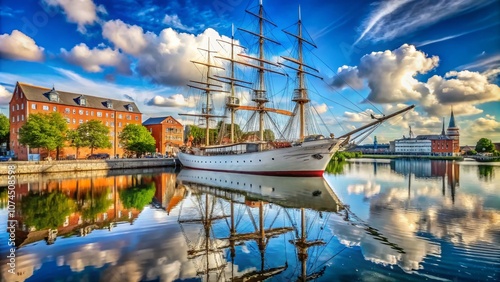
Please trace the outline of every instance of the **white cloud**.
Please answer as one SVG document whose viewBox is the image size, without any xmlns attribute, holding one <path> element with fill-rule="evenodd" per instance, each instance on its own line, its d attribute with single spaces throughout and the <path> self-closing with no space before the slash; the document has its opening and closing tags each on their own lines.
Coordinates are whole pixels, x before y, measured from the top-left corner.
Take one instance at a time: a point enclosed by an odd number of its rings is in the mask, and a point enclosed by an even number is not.
<svg viewBox="0 0 500 282">
<path fill-rule="evenodd" d="M 420 1 L 404 0 L 390 0 L 377 3 L 376 7 L 364 22 L 359 37 L 354 44 L 356 44 L 362 40 L 381 41 L 391 40 L 398 37 L 432 25 L 454 15 L 471 11 L 484 6 L 495 1 L 493 0 L 425 0 Z"/>
<path fill-rule="evenodd" d="M 141 27 L 136 25 L 129 25 L 125 23 L 120 20 L 113 20 L 105 23 L 102 28 L 103 29 L 102 33 L 103 37 L 107 39 L 111 42 L 118 48 L 122 50 L 126 53 L 133 55 L 139 55 L 145 48 L 147 44 L 146 39 L 146 35 Z"/>
<path fill-rule="evenodd" d="M 425 82 L 421 82 L 416 79 L 417 75 L 426 73 L 437 67 L 439 60 L 437 56 L 430 57 L 413 46 L 405 44 L 393 51 L 387 50 L 383 52 L 373 52 L 362 57 L 358 67 L 343 67 L 338 70 L 339 76 L 334 78 L 332 84 L 337 87 L 341 87 L 346 84 L 339 77 L 346 77 L 351 81 L 364 78 L 368 83 L 370 90 L 367 100 L 377 103 L 389 103 L 415 101 L 420 102 L 421 106 L 427 113 L 429 117 L 435 116 L 440 117 L 449 111 L 452 104 L 457 115 L 471 115 L 483 112 L 475 105 L 500 100 L 500 87 L 489 82 L 487 75 L 466 70 L 462 71 L 451 71 L 442 76 L 434 75 Z"/>
<path fill-rule="evenodd" d="M 209 37 L 211 40 L 211 50 L 221 52 L 218 54 L 224 56 L 224 49 L 217 43 L 216 39 L 223 39 L 230 42 L 230 38 L 221 35 L 216 31 L 210 28 L 205 30 L 203 33 L 196 35 L 186 33 L 178 32 L 170 28 L 163 29 L 158 35 L 150 32 L 144 32 L 140 26 L 126 24 L 119 20 L 106 22 L 103 27 L 103 36 L 126 53 L 133 55 L 137 60 L 137 65 L 136 69 L 139 74 L 159 84 L 180 86 L 186 84 L 188 80 L 198 78 L 203 70 L 202 66 L 195 66 L 190 60 L 198 60 L 205 61 L 204 53 L 197 48 L 207 48 Z M 241 52 L 237 50 L 234 52 Z"/>
<path fill-rule="evenodd" d="M 353 88 L 355 89 L 359 89 L 363 88 L 363 80 L 360 78 L 358 68 L 356 67 L 352 67 L 344 65 L 343 66 L 338 68 L 337 72 L 333 78 L 332 79 L 330 84 L 334 87 L 341 88 L 348 86 Z"/>
<path fill-rule="evenodd" d="M 128 58 L 117 50 L 113 50 L 109 47 L 105 48 L 97 48 L 89 49 L 85 42 L 75 46 L 69 51 L 62 48 L 61 53 L 62 57 L 71 63 L 80 66 L 89 72 L 102 72 L 102 66 L 112 66 L 117 68 L 118 72 L 125 74 L 131 74 L 130 65 Z"/>
<path fill-rule="evenodd" d="M 178 29 L 192 32 L 195 29 L 192 27 L 188 27 L 181 23 L 181 21 L 177 14 L 171 15 L 166 14 L 163 20 L 163 23 L 168 25 L 174 28 Z"/>
<path fill-rule="evenodd" d="M 484 117 L 481 117 L 473 121 L 472 125 L 470 127 L 471 130 L 476 133 L 500 133 L 500 122 L 496 120 L 495 116 L 489 115 L 488 114 Z"/>
<path fill-rule="evenodd" d="M 78 23 L 78 31 L 85 34 L 86 30 L 85 25 L 90 25 L 98 20 L 97 12 L 104 14 L 108 13 L 103 5 L 96 6 L 92 0 L 76 0 L 78 1 L 70 0 L 42 0 L 47 4 L 51 6 L 60 6 L 63 10 L 66 15 L 69 22 Z"/>
<path fill-rule="evenodd" d="M 8 105 L 12 97 L 12 93 L 9 92 L 4 86 L 0 85 L 0 105 Z"/>
<path fill-rule="evenodd" d="M 15 60 L 36 61 L 42 61 L 44 58 L 44 53 L 43 55 L 44 48 L 37 46 L 34 40 L 23 33 L 17 30 L 13 30 L 11 34 L 4 34 L 0 35 L 0 57 L 4 57 Z"/>
<path fill-rule="evenodd" d="M 188 97 L 185 97 L 181 94 L 174 94 L 174 95 L 167 97 L 159 96 L 159 95 L 152 98 L 147 104 L 152 105 L 164 107 L 194 107 L 195 105 L 195 101 L 193 97 L 192 96 Z"/>
<path fill-rule="evenodd" d="M 322 114 L 328 111 L 328 105 L 327 105 L 324 103 L 320 104 L 314 104 L 314 108 L 315 110 L 318 114 Z"/>
<path fill-rule="evenodd" d="M 483 112 L 475 106 L 487 102 L 500 101 L 500 86 L 488 82 L 488 77 L 482 74 L 465 70 L 460 72 L 452 71 L 447 73 L 442 77 L 436 75 L 432 77 L 427 81 L 426 85 L 430 92 L 427 96 L 423 98 L 421 102 L 427 112 L 433 116 L 448 110 L 452 104 L 455 112 L 460 115 L 471 115 Z"/>
</svg>

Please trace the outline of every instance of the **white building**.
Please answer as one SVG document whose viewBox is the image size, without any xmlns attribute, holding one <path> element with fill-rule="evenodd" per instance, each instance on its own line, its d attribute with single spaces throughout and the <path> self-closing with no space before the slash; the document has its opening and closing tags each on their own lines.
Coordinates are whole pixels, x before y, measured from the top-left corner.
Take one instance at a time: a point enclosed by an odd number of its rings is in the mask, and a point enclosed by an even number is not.
<svg viewBox="0 0 500 282">
<path fill-rule="evenodd" d="M 404 154 L 410 154 L 412 153 L 426 155 L 430 155 L 432 151 L 432 141 L 428 139 L 412 138 L 404 139 L 395 140 L 394 149 L 395 153 Z"/>
</svg>

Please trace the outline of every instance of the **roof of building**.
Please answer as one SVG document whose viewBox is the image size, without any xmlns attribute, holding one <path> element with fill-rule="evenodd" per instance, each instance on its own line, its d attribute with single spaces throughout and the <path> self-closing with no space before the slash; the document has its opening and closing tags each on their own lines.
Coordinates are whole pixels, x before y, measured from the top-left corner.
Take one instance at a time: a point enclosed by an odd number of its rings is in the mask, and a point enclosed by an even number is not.
<svg viewBox="0 0 500 282">
<path fill-rule="evenodd" d="M 128 105 L 133 107 L 131 112 L 140 113 L 139 109 L 133 101 L 125 101 L 81 94 L 57 90 L 53 88 L 51 89 L 21 82 L 17 82 L 26 97 L 26 99 L 30 101 L 55 103 L 72 106 L 100 109 L 109 109 L 107 106 L 107 102 L 111 102 L 113 110 L 129 112 Z M 49 97 L 49 93 L 59 94 L 59 102 L 50 101 Z M 84 97 L 86 100 L 86 106 L 80 105 L 79 102 L 80 97 Z"/>
<path fill-rule="evenodd" d="M 176 119 L 171 116 L 165 116 L 163 117 L 152 117 L 143 122 L 143 124 L 141 124 L 145 126 L 148 125 L 155 125 L 160 124 L 166 119 L 170 117 L 171 118 L 176 122 L 179 124 L 180 124 Z"/>
<path fill-rule="evenodd" d="M 451 140 L 453 139 L 446 135 L 419 135 L 414 138 L 405 138 L 397 139 L 394 141 L 412 140 Z"/>
</svg>

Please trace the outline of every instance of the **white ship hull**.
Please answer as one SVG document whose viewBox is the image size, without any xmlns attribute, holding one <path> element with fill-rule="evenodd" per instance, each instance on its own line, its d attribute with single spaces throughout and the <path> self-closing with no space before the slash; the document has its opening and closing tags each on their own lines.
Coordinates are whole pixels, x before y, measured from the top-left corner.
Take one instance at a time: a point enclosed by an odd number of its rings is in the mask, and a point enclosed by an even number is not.
<svg viewBox="0 0 500 282">
<path fill-rule="evenodd" d="M 196 155 L 185 153 L 179 153 L 178 157 L 183 166 L 188 168 L 205 170 L 229 172 L 269 175 L 292 176 L 322 176 L 326 167 L 334 153 L 339 150 L 340 146 L 344 140 L 342 139 L 323 139 L 313 141 L 303 142 L 300 146 L 296 146 L 256 152 L 236 154 L 218 155 Z"/>
</svg>

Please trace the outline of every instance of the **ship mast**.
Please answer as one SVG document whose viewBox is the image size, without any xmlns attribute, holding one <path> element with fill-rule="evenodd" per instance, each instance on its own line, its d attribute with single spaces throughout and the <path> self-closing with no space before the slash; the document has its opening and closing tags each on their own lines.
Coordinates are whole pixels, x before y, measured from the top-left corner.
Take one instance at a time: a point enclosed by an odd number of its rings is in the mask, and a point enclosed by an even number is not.
<svg viewBox="0 0 500 282">
<path fill-rule="evenodd" d="M 242 64 L 251 67 L 256 68 L 258 73 L 257 82 L 257 87 L 259 88 L 253 90 L 252 99 L 257 105 L 255 110 L 259 113 L 259 139 L 264 141 L 264 118 L 267 111 L 268 111 L 265 105 L 269 100 L 266 92 L 265 79 L 264 75 L 266 71 L 284 75 L 283 73 L 269 69 L 268 69 L 266 65 L 270 65 L 278 67 L 280 66 L 265 59 L 264 46 L 265 41 L 269 41 L 276 44 L 280 45 L 280 43 L 264 35 L 264 23 L 269 23 L 274 26 L 276 26 L 274 23 L 264 17 L 264 9 L 262 0 L 260 0 L 258 15 L 250 11 L 246 10 L 247 13 L 258 18 L 259 24 L 259 33 L 257 33 L 247 30 L 239 28 L 238 29 L 257 37 L 259 46 L 258 51 L 258 58 L 240 54 L 239 55 L 249 59 L 257 61 L 258 65 L 248 63 L 240 62 Z"/>
<path fill-rule="evenodd" d="M 225 118 L 225 116 L 214 115 L 213 112 L 214 112 L 213 107 L 211 103 L 211 96 L 212 92 L 228 92 L 221 89 L 214 89 L 217 88 L 222 88 L 222 85 L 211 83 L 211 68 L 225 69 L 221 67 L 211 63 L 211 53 L 215 53 L 217 51 L 210 50 L 210 38 L 208 38 L 208 48 L 206 49 L 198 48 L 199 50 L 207 53 L 207 62 L 191 61 L 192 63 L 204 66 L 206 67 L 206 77 L 205 81 L 198 81 L 190 80 L 191 83 L 197 83 L 195 84 L 188 84 L 188 86 L 196 89 L 204 91 L 203 93 L 206 97 L 205 102 L 202 106 L 202 110 L 201 114 L 178 114 L 184 116 L 190 116 L 201 117 L 205 119 L 205 146 L 209 146 L 209 122 L 211 118 Z"/>
<path fill-rule="evenodd" d="M 306 69 L 307 68 L 318 74 L 318 70 L 304 63 L 303 52 L 304 43 L 308 44 L 315 48 L 317 46 L 303 37 L 303 30 L 301 18 L 301 11 L 299 5 L 298 12 L 298 20 L 297 24 L 298 30 L 296 35 L 285 30 L 283 31 L 297 40 L 297 49 L 298 53 L 296 58 L 282 56 L 280 57 L 287 61 L 296 64 L 297 67 L 287 65 L 281 62 L 280 65 L 293 69 L 297 72 L 297 76 L 298 84 L 296 89 L 294 89 L 294 94 L 292 100 L 296 105 L 294 112 L 299 114 L 299 140 L 303 142 L 306 132 L 306 125 L 307 125 L 305 109 L 306 109 L 306 104 L 310 102 L 304 80 L 306 74 L 314 76 L 322 79 L 322 78 Z"/>
<path fill-rule="evenodd" d="M 213 79 L 222 83 L 229 84 L 230 88 L 230 96 L 227 97 L 226 102 L 226 106 L 230 111 L 231 124 L 230 131 L 230 140 L 233 144 L 235 139 L 234 132 L 235 114 L 240 106 L 240 99 L 236 97 L 235 87 L 241 87 L 250 88 L 248 85 L 252 83 L 235 78 L 235 63 L 237 62 L 234 56 L 234 48 L 237 47 L 244 49 L 244 47 L 235 43 L 234 36 L 234 26 L 232 26 L 232 32 L 231 41 L 229 42 L 220 39 L 216 40 L 221 43 L 230 44 L 231 51 L 230 58 L 215 56 L 215 58 L 226 60 L 230 62 L 230 75 L 229 77 L 214 75 Z M 242 83 L 249 84 L 244 86 Z"/>
</svg>

